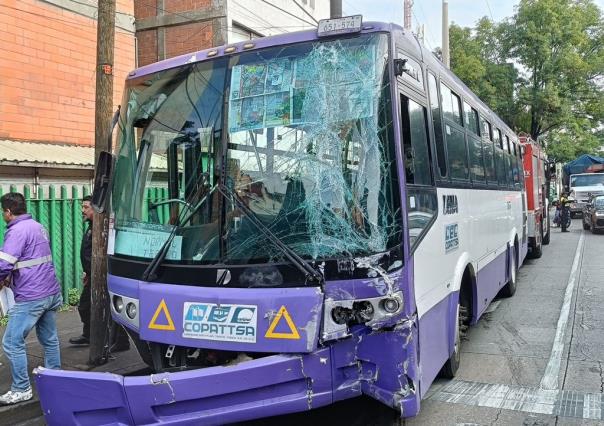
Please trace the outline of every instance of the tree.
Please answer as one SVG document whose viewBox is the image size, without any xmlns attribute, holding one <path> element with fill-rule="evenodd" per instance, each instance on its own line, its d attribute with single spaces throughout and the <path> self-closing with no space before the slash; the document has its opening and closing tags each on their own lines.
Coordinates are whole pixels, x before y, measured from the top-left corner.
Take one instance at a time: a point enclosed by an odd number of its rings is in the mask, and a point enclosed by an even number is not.
<svg viewBox="0 0 604 426">
<path fill-rule="evenodd" d="M 518 93 L 518 101 L 524 106 L 529 117 L 527 130 L 535 140 L 543 136 L 559 143 L 567 138 L 576 139 L 585 136 L 586 119 L 590 124 L 586 127 L 596 128 L 603 118 L 601 78 L 604 74 L 604 24 L 601 10 L 590 0 L 521 0 L 515 15 L 504 24 L 502 45 L 505 55 L 518 62 L 524 70 L 524 77 Z"/>
<path fill-rule="evenodd" d="M 451 67 L 454 73 L 460 77 L 472 91 L 512 127 L 515 127 L 518 114 L 518 106 L 515 100 L 514 93 L 518 77 L 517 71 L 502 53 L 501 42 L 502 37 L 500 25 L 495 24 L 486 18 L 482 18 L 477 23 L 475 29 L 462 28 L 454 24 L 450 27 Z"/>
<path fill-rule="evenodd" d="M 463 28 L 453 25 L 450 30 L 451 62 L 453 71 L 486 103 L 515 130 L 528 133 L 536 140 L 541 140 L 561 162 L 585 153 L 596 153 L 602 144 L 602 132 L 597 130 L 604 128 L 604 22 L 601 11 L 592 0 L 520 0 L 514 16 L 499 23 L 494 23 L 486 18 L 479 20 L 474 28 Z"/>
</svg>

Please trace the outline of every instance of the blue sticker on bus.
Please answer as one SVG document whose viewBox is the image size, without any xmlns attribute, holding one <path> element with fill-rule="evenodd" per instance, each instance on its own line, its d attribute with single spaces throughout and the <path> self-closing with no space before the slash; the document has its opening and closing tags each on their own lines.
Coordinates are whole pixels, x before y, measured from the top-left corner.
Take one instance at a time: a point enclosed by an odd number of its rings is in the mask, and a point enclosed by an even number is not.
<svg viewBox="0 0 604 426">
<path fill-rule="evenodd" d="M 449 252 L 458 248 L 459 246 L 458 225 L 459 224 L 456 223 L 452 224 L 446 225 L 445 232 L 445 252 Z"/>
<path fill-rule="evenodd" d="M 199 303 L 185 302 L 183 312 L 183 337 L 188 338 L 221 341 L 255 343 L 257 334 L 257 306 L 253 305 L 219 305 L 207 303 Z"/>
</svg>

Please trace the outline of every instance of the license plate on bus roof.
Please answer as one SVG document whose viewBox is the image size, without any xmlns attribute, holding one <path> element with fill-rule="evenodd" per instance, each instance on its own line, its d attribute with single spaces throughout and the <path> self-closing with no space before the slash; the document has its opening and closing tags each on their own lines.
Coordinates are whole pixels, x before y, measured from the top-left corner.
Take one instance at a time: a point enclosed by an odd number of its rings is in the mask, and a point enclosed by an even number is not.
<svg viewBox="0 0 604 426">
<path fill-rule="evenodd" d="M 336 34 L 347 33 L 360 32 L 362 28 L 362 15 L 356 15 L 339 18 L 320 20 L 318 26 L 318 36 L 327 36 Z"/>
</svg>

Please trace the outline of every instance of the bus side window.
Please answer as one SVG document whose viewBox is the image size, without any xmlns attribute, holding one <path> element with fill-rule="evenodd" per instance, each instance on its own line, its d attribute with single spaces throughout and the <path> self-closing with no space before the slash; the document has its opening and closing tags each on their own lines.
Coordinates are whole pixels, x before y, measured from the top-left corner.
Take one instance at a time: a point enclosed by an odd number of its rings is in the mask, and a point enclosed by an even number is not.
<svg viewBox="0 0 604 426">
<path fill-rule="evenodd" d="M 428 79 L 429 83 L 430 105 L 432 113 L 432 117 L 435 139 L 436 155 L 439 173 L 441 177 L 447 177 L 447 167 L 443 133 L 442 124 L 437 81 L 435 76 L 430 73 Z"/>
<path fill-rule="evenodd" d="M 481 139 L 473 136 L 468 136 L 468 141 L 470 156 L 470 164 L 472 175 L 472 182 L 479 184 L 485 184 L 486 177 L 484 160 L 482 147 L 482 143 Z"/>
<path fill-rule="evenodd" d="M 522 166 L 522 158 L 520 158 L 520 147 L 513 140 L 511 145 L 514 145 L 514 186 L 517 190 L 522 188 L 522 182 L 524 179 L 524 170 Z"/>
<path fill-rule="evenodd" d="M 444 122 L 448 164 L 450 171 L 451 179 L 464 180 L 469 180 L 469 169 L 465 137 L 465 133 L 462 128 L 461 105 L 460 97 L 447 86 L 441 83 L 442 111 L 443 109 Z"/>
<path fill-rule="evenodd" d="M 402 148 L 406 177 L 406 182 L 408 222 L 410 245 L 412 250 L 419 242 L 421 237 L 429 228 L 432 223 L 438 208 L 437 196 L 432 177 L 430 161 L 430 147 L 427 128 L 428 123 L 427 112 L 424 107 L 412 100 L 401 95 L 402 143 Z"/>
<path fill-rule="evenodd" d="M 491 140 L 491 124 L 482 117 L 480 117 L 482 133 L 483 149 L 487 179 L 488 183 L 491 184 L 497 185 L 497 175 L 495 166 L 494 155 L 494 148 L 493 143 Z"/>
<path fill-rule="evenodd" d="M 426 109 L 417 103 L 401 95 L 402 122 L 403 124 L 403 147 L 402 151 L 404 156 L 406 179 L 407 184 L 426 185 L 432 185 L 432 180 L 430 162 L 430 154 L 426 127 L 427 119 Z"/>
</svg>

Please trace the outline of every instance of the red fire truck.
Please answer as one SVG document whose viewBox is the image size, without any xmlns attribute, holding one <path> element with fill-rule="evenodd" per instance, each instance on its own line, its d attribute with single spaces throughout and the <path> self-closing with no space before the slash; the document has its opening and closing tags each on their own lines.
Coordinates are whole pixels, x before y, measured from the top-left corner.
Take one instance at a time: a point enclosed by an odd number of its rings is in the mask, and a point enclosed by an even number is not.
<svg viewBox="0 0 604 426">
<path fill-rule="evenodd" d="M 550 218 L 548 213 L 549 203 L 547 196 L 549 192 L 548 165 L 547 158 L 543 149 L 538 143 L 534 141 L 527 135 L 521 135 L 519 138 L 523 151 L 523 163 L 527 201 L 527 226 L 529 241 L 529 251 L 528 255 L 533 258 L 539 258 L 542 254 L 542 245 L 549 245 L 550 237 Z"/>
</svg>

